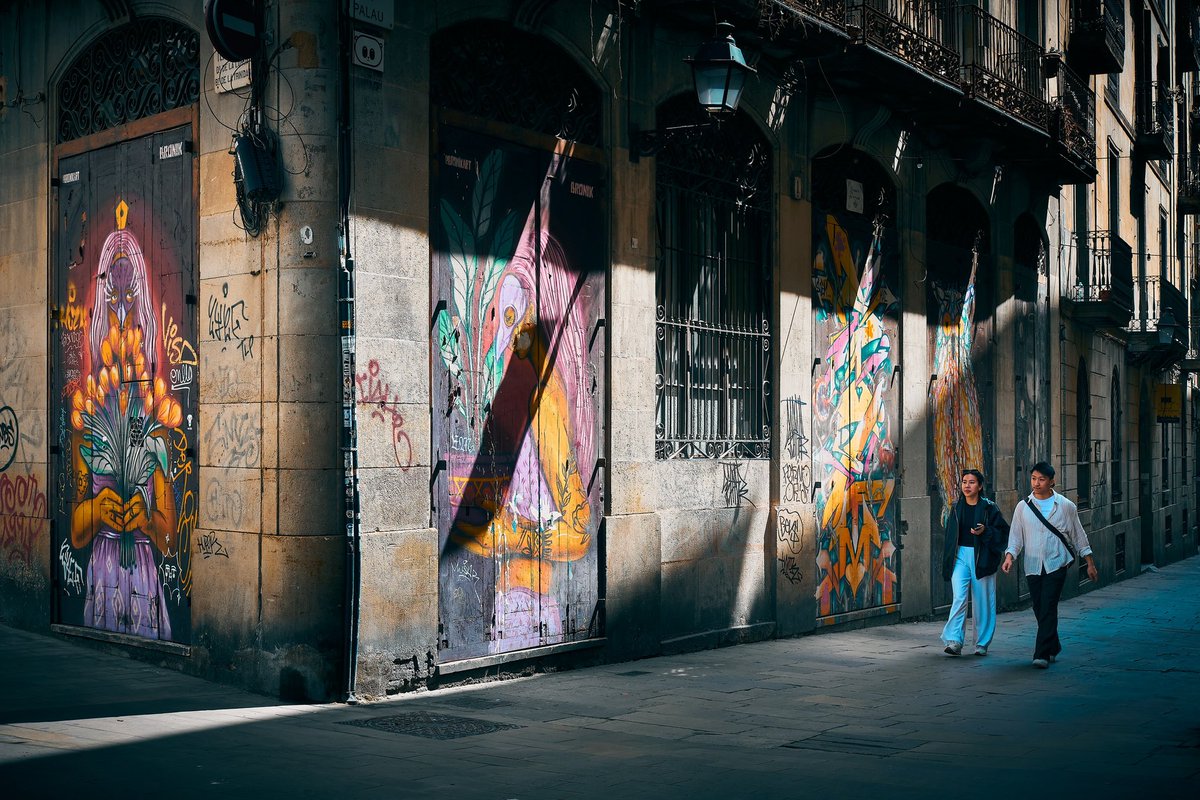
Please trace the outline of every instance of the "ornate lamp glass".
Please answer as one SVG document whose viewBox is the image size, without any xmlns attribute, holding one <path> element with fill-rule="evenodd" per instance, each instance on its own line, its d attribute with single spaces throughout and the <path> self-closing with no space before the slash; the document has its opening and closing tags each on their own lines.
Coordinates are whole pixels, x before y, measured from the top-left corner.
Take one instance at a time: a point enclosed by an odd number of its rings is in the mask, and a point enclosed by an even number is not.
<svg viewBox="0 0 1200 800">
<path fill-rule="evenodd" d="M 732 114 L 737 108 L 748 76 L 756 71 L 746 63 L 743 53 L 732 36 L 733 25 L 727 22 L 717 24 L 716 37 L 701 45 L 693 57 L 685 59 L 692 67 L 695 89 L 699 103 L 709 113 L 718 116 Z"/>
</svg>

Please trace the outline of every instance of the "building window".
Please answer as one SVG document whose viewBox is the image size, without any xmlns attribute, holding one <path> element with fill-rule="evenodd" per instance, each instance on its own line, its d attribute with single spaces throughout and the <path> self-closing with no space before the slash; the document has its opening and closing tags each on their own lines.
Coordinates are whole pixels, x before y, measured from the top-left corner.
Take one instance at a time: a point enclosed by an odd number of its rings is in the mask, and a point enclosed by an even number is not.
<svg viewBox="0 0 1200 800">
<path fill-rule="evenodd" d="M 1165 494 L 1171 488 L 1170 461 L 1170 424 L 1164 422 L 1160 424 L 1161 458 L 1162 490 Z"/>
<path fill-rule="evenodd" d="M 1126 568 L 1126 533 L 1122 531 L 1116 534 L 1114 538 L 1114 548 L 1115 572 L 1119 574 L 1124 572 Z"/>
<path fill-rule="evenodd" d="M 1110 398 L 1111 406 L 1110 433 L 1111 445 L 1111 496 L 1113 501 L 1120 501 L 1123 496 L 1124 475 L 1123 470 L 1123 404 L 1119 371 L 1114 369 L 1111 386 Z"/>
<path fill-rule="evenodd" d="M 743 114 L 715 128 L 663 149 L 656 158 L 657 308 L 657 385 L 656 454 L 658 458 L 766 458 L 770 457 L 770 379 L 772 356 L 770 313 L 772 296 L 770 150 L 762 135 Z M 691 123 L 697 110 L 693 96 L 660 108 L 658 127 Z"/>
<path fill-rule="evenodd" d="M 1108 207 L 1108 229 L 1111 236 L 1118 236 L 1120 232 L 1120 212 L 1121 208 L 1120 177 L 1121 153 L 1110 139 L 1108 145 L 1107 173 Z"/>
<path fill-rule="evenodd" d="M 1177 287 L 1170 265 L 1168 247 L 1168 220 L 1166 210 L 1160 207 L 1159 212 L 1158 245 L 1158 259 L 1159 273 L 1165 282 Z"/>
<path fill-rule="evenodd" d="M 1086 362 L 1081 358 L 1078 365 L 1076 390 L 1077 452 L 1078 495 L 1079 505 L 1084 506 L 1090 504 L 1091 488 L 1091 460 L 1090 415 L 1091 408 L 1090 391 Z"/>
</svg>

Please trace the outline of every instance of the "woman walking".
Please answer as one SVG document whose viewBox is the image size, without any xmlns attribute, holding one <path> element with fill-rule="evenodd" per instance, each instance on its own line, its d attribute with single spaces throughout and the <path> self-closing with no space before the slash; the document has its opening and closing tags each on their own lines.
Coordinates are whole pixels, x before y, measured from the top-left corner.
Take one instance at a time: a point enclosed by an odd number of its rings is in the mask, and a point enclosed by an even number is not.
<svg viewBox="0 0 1200 800">
<path fill-rule="evenodd" d="M 951 582 L 953 593 L 952 607 L 941 637 L 948 655 L 959 656 L 963 646 L 968 596 L 971 600 L 976 631 L 976 655 L 985 656 L 995 631 L 996 621 L 996 574 L 1008 541 L 1009 526 L 995 503 L 981 496 L 984 478 L 978 469 L 966 469 L 961 472 L 961 496 L 953 506 L 946 525 L 943 561 L 943 579 Z"/>
</svg>

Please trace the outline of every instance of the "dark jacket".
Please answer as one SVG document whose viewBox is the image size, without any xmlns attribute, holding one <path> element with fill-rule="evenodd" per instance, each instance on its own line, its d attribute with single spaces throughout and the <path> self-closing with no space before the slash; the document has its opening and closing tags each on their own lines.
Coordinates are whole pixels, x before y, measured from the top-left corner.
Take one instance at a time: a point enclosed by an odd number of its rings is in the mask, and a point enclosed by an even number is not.
<svg viewBox="0 0 1200 800">
<path fill-rule="evenodd" d="M 1009 524 L 1004 518 L 996 504 L 986 498 L 981 497 L 979 502 L 984 504 L 984 520 L 985 528 L 982 534 L 975 538 L 975 565 L 977 578 L 984 578 L 996 573 L 1003 558 L 1004 551 L 1008 544 Z M 952 577 L 958 546 L 960 513 L 965 506 L 965 500 L 960 497 L 956 502 L 948 519 L 945 530 L 942 571 L 944 580 L 949 581 Z"/>
</svg>

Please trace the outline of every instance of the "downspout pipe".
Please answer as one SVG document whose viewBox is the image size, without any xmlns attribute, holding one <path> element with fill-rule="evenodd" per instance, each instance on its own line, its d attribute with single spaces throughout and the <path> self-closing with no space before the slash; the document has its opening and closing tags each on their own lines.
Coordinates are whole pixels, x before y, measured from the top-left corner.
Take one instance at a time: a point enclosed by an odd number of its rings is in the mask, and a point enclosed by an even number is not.
<svg viewBox="0 0 1200 800">
<path fill-rule="evenodd" d="M 361 604 L 361 558 L 360 497 L 357 473 L 358 464 L 355 383 L 356 357 L 355 296 L 355 268 L 350 235 L 350 211 L 353 177 L 351 50 L 351 32 L 345 13 L 339 15 L 339 42 L 338 171 L 338 200 L 340 268 L 338 298 L 342 364 L 342 420 L 341 443 L 343 463 L 345 553 L 345 571 L 344 700 L 349 704 L 357 704 L 356 688 Z"/>
</svg>

